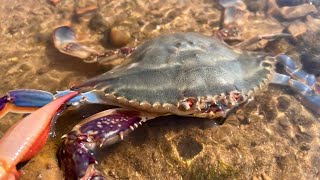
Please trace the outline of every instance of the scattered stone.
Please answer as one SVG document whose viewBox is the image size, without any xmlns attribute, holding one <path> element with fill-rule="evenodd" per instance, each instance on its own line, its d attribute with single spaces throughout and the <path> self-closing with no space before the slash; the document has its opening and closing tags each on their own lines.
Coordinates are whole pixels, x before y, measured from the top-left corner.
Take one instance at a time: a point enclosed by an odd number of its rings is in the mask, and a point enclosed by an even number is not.
<svg viewBox="0 0 320 180">
<path fill-rule="evenodd" d="M 184 137 L 178 142 L 177 146 L 177 150 L 181 158 L 185 160 L 187 159 L 191 159 L 195 156 L 197 155 L 202 151 L 203 147 L 198 141 L 191 137 Z"/>
<path fill-rule="evenodd" d="M 320 27 L 320 19 L 312 17 L 313 16 L 309 15 L 306 17 L 306 21 L 307 29 L 310 31 L 316 32 L 319 31 Z"/>
<path fill-rule="evenodd" d="M 37 32 L 39 33 L 35 33 L 33 37 L 34 42 L 37 43 L 44 43 L 48 42 L 51 36 L 50 36 L 47 34 L 41 33 Z"/>
<path fill-rule="evenodd" d="M 300 150 L 303 151 L 309 151 L 311 148 L 309 144 L 305 143 L 304 143 L 300 146 Z"/>
<path fill-rule="evenodd" d="M 252 179 L 253 180 L 272 180 L 269 176 L 264 173 L 261 173 L 263 174 L 253 176 Z"/>
<path fill-rule="evenodd" d="M 277 4 L 281 7 L 286 6 L 295 6 L 300 5 L 306 3 L 307 0 L 277 0 Z"/>
<path fill-rule="evenodd" d="M 47 1 L 53 5 L 57 5 L 60 1 L 61 0 L 49 0 Z"/>
<path fill-rule="evenodd" d="M 131 37 L 130 39 L 130 33 L 127 31 L 122 27 L 113 27 L 110 32 L 109 35 L 110 39 L 110 43 L 115 46 L 120 47 L 127 45 L 130 41 Z"/>
<path fill-rule="evenodd" d="M 280 14 L 280 9 L 276 1 L 277 0 L 268 0 L 267 3 L 267 14 L 273 15 L 276 16 Z"/>
<path fill-rule="evenodd" d="M 280 126 L 283 130 L 288 130 L 289 129 L 291 124 L 290 123 L 290 122 L 286 116 L 280 116 L 275 120 L 277 120 Z"/>
<path fill-rule="evenodd" d="M 32 65 L 25 63 L 21 65 L 19 69 L 20 69 L 20 71 L 26 72 L 32 70 Z"/>
<path fill-rule="evenodd" d="M 272 180 L 269 176 L 264 173 L 261 174 L 263 180 Z"/>
<path fill-rule="evenodd" d="M 316 156 L 315 156 L 311 157 L 312 166 L 311 164 L 311 166 L 315 167 L 319 172 L 320 170 L 320 157 Z"/>
<path fill-rule="evenodd" d="M 303 17 L 309 14 L 313 13 L 317 13 L 318 11 L 316 7 L 314 5 L 310 4 L 303 4 L 301 5 L 289 7 L 288 6 L 280 8 L 280 13 L 283 18 L 288 20 Z"/>
<path fill-rule="evenodd" d="M 96 5 L 93 5 L 89 6 L 81 8 L 77 8 L 75 13 L 80 16 L 90 13 L 94 12 L 98 9 Z"/>
<path fill-rule="evenodd" d="M 115 179 L 116 179 L 120 178 L 116 175 L 115 171 L 111 170 L 109 170 L 108 173 L 109 176 Z"/>
<path fill-rule="evenodd" d="M 267 7 L 266 8 L 267 4 L 267 0 L 243 0 L 243 2 L 245 2 L 247 6 L 247 9 L 252 12 L 256 13 L 264 11 Z"/>
<path fill-rule="evenodd" d="M 219 3 L 224 9 L 224 20 L 223 24 L 224 28 L 227 27 L 231 27 L 234 25 L 240 25 L 243 23 L 242 20 L 243 18 L 246 19 L 248 18 L 248 13 L 246 4 L 241 0 L 232 0 L 234 1 L 226 0 L 220 0 Z"/>
<path fill-rule="evenodd" d="M 290 98 L 289 98 L 286 96 L 281 96 L 277 97 L 277 107 L 278 111 L 284 112 L 289 108 L 290 104 Z"/>
<path fill-rule="evenodd" d="M 253 175 L 252 180 L 258 180 L 260 179 L 256 176 L 254 176 Z"/>
<path fill-rule="evenodd" d="M 298 20 L 299 21 L 295 21 L 289 25 L 288 30 L 289 33 L 294 37 L 296 37 L 306 32 L 307 30 L 305 23 L 302 22 Z"/>
<path fill-rule="evenodd" d="M 105 20 L 100 13 L 95 13 L 91 19 L 90 18 L 89 25 L 88 23 L 90 29 L 98 32 L 105 32 L 109 25 Z"/>
</svg>

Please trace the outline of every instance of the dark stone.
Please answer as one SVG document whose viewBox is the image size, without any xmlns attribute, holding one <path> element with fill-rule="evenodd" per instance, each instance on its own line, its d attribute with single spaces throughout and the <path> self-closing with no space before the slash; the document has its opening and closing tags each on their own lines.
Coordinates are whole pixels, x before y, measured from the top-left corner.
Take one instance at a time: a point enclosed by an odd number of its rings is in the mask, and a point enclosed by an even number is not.
<svg viewBox="0 0 320 180">
<path fill-rule="evenodd" d="M 310 149 L 311 148 L 309 144 L 303 144 L 300 146 L 300 150 L 303 151 L 309 151 Z"/>
<path fill-rule="evenodd" d="M 200 153 L 203 149 L 203 146 L 198 141 L 191 137 L 182 137 L 179 141 L 177 145 L 177 149 L 179 154 L 184 160 L 193 158 L 195 156 Z"/>
<path fill-rule="evenodd" d="M 93 31 L 104 32 L 107 28 L 107 26 L 103 18 L 100 14 L 95 14 L 95 16 L 90 19 L 89 24 L 90 25 L 88 25 L 90 29 L 95 30 Z"/>
<path fill-rule="evenodd" d="M 298 133 L 300 134 L 296 134 L 295 136 L 299 143 L 300 142 L 306 142 L 310 143 L 313 139 L 314 138 L 310 135 L 306 133 Z"/>
<path fill-rule="evenodd" d="M 284 112 L 288 109 L 290 105 L 290 101 L 288 97 L 283 96 L 279 96 L 277 99 L 277 109 L 282 112 Z"/>
<path fill-rule="evenodd" d="M 286 164 L 286 160 L 285 156 L 276 156 L 275 159 L 276 159 L 276 163 L 279 167 L 282 171 L 284 169 Z"/>
</svg>

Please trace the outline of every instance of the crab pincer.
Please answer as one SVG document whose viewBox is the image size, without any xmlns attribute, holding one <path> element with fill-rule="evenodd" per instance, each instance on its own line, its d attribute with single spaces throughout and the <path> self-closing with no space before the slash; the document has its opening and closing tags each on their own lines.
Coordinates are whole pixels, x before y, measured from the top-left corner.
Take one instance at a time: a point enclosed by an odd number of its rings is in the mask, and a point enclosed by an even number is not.
<svg viewBox="0 0 320 180">
<path fill-rule="evenodd" d="M 82 59 L 88 59 L 93 58 L 99 55 L 99 53 L 93 49 L 92 49 L 77 42 L 75 33 L 74 33 L 72 29 L 67 26 L 63 26 L 58 28 L 53 32 L 53 40 L 54 44 L 60 52 Z"/>
<path fill-rule="evenodd" d="M 60 98 L 59 98 L 52 102 L 37 110 L 17 123 L 8 130 L 0 140 L 0 180 L 9 179 L 14 179 L 18 174 L 16 169 L 16 165 L 20 162 L 23 162 L 28 160 L 32 157 L 42 148 L 46 141 L 50 130 L 51 121 L 56 114 L 60 107 L 70 99 L 78 94 L 78 92 L 72 92 Z M 0 100 L 4 101 L 5 97 Z"/>
<path fill-rule="evenodd" d="M 136 48 L 124 47 L 117 50 L 111 50 L 104 52 L 99 52 L 89 47 L 78 42 L 76 35 L 72 29 L 70 27 L 66 26 L 62 26 L 57 28 L 56 28 L 53 33 L 53 41 L 56 48 L 62 53 L 78 58 L 82 59 L 85 63 L 94 63 L 98 62 L 102 63 L 107 62 L 112 60 L 129 56 L 135 49 Z"/>
<path fill-rule="evenodd" d="M 123 138 L 145 121 L 156 117 L 151 114 L 122 108 L 116 108 L 114 109 L 110 109 L 96 114 L 84 120 L 74 127 L 72 131 L 63 136 L 64 141 L 57 154 L 58 155 L 59 163 L 65 173 L 65 177 L 69 179 L 104 179 L 103 175 L 98 171 L 96 170 L 94 166 L 97 162 L 93 154 L 97 147 L 105 147 L 115 143 Z"/>
</svg>

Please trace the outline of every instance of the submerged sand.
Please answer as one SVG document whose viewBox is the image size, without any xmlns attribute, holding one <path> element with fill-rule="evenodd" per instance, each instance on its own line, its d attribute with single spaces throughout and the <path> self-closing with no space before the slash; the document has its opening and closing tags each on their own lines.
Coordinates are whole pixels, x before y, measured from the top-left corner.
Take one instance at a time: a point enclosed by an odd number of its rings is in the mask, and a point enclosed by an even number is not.
<svg viewBox="0 0 320 180">
<path fill-rule="evenodd" d="M 307 179 L 320 179 L 320 128 L 319 117 L 300 103 L 299 96 L 287 87 L 270 85 L 266 91 L 256 95 L 254 100 L 229 116 L 221 126 L 217 126 L 211 121 L 201 119 L 178 117 L 163 117 L 146 123 L 121 142 L 100 152 L 98 168 L 110 179 Z M 130 34 L 127 46 L 135 46 L 152 37 L 165 33 L 181 31 L 195 31 L 211 36 L 219 29 L 220 11 L 215 1 L 171 0 L 136 0 L 98 1 L 61 1 L 56 6 L 41 0 L 2 1 L 0 8 L 0 32 L 1 36 L 0 47 L 0 70 L 2 78 L 0 85 L 0 95 L 12 89 L 25 88 L 41 89 L 53 92 L 57 90 L 67 89 L 70 84 L 92 77 L 110 69 L 111 65 L 88 64 L 60 53 L 53 47 L 51 36 L 54 27 L 71 23 L 82 42 L 99 50 L 116 48 L 108 41 L 111 28 L 119 28 Z M 309 28 L 294 39 L 284 39 L 270 44 L 262 43 L 254 47 L 274 53 L 285 52 L 297 61 L 301 60 L 309 72 L 319 74 L 320 65 L 318 39 L 320 14 L 316 12 L 309 16 L 305 16 L 294 19 L 275 18 L 266 14 L 263 7 L 252 9 L 253 5 L 249 3 L 250 11 L 246 10 L 246 18 L 241 20 L 241 33 L 237 40 L 243 40 L 256 35 L 278 33 L 289 27 L 294 21 L 309 22 Z M 21 179 L 62 179 L 55 153 L 61 141 L 60 137 L 85 116 L 106 108 L 99 106 L 81 108 L 81 110 L 68 112 L 61 117 L 56 127 L 58 136 L 51 139 L 39 154 L 23 167 Z M 0 137 L 15 121 L 22 119 L 20 115 L 9 114 L 0 121 Z M 80 12 L 89 7 L 95 10 L 77 17 L 73 13 Z M 261 0 L 255 2 L 262 4 L 267 1 Z"/>
</svg>

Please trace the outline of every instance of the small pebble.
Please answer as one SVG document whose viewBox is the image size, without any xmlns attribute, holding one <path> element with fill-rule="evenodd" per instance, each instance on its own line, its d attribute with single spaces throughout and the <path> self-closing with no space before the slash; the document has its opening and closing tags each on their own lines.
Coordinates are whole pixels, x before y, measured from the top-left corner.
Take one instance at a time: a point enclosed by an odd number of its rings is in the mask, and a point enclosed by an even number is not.
<svg viewBox="0 0 320 180">
<path fill-rule="evenodd" d="M 120 47 L 127 45 L 130 41 L 130 36 L 129 32 L 124 29 L 125 28 L 119 27 L 113 27 L 111 30 L 109 35 L 110 39 L 110 43 L 115 46 Z"/>
<path fill-rule="evenodd" d="M 76 10 L 76 14 L 81 16 L 82 15 L 83 15 L 94 12 L 99 8 L 95 5 L 91 5 L 91 6 L 81 8 L 77 8 Z"/>
<path fill-rule="evenodd" d="M 52 4 L 53 5 L 57 5 L 60 1 L 61 0 L 49 0 L 48 2 Z"/>
<path fill-rule="evenodd" d="M 263 180 L 272 180 L 267 174 L 263 173 L 262 172 L 261 176 Z"/>
<path fill-rule="evenodd" d="M 288 6 L 280 8 L 280 13 L 284 19 L 294 19 L 298 18 L 303 17 L 311 13 L 317 13 L 318 11 L 316 7 L 314 5 L 310 4 L 303 4 L 301 5 L 289 7 Z"/>
<path fill-rule="evenodd" d="M 319 18 L 315 18 L 310 15 L 309 14 L 306 18 L 306 22 L 307 28 L 309 31 L 317 32 L 320 28 L 320 20 Z"/>
<path fill-rule="evenodd" d="M 307 30 L 305 23 L 304 23 L 300 21 L 294 21 L 294 22 L 290 24 L 288 28 L 288 32 L 294 37 L 296 37 L 306 32 Z"/>
</svg>

